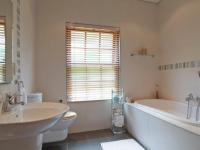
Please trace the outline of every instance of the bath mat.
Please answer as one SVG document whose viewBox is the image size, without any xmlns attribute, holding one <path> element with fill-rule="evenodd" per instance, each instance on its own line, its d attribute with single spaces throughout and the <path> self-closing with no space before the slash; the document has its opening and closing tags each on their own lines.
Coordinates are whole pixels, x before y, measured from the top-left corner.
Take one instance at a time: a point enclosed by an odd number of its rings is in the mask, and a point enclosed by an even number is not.
<svg viewBox="0 0 200 150">
<path fill-rule="evenodd" d="M 103 150 L 146 150 L 138 144 L 135 140 L 131 139 L 126 139 L 128 140 L 113 141 L 111 142 L 101 143 L 101 146 Z"/>
</svg>

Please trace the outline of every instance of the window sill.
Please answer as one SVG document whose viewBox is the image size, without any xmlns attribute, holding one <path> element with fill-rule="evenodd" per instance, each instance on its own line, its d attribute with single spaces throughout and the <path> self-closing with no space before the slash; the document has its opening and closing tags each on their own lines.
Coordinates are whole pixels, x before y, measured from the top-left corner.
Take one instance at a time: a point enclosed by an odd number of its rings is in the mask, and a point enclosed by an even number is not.
<svg viewBox="0 0 200 150">
<path fill-rule="evenodd" d="M 106 99 L 102 100 L 69 100 L 66 102 L 71 103 L 76 103 L 89 102 L 94 102 L 107 101 L 111 101 L 111 99 Z"/>
</svg>

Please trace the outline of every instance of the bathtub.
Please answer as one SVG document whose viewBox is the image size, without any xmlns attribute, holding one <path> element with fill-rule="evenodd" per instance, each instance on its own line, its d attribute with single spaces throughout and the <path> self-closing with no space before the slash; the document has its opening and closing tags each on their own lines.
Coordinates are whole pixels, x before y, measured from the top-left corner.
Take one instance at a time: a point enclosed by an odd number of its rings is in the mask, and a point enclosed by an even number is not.
<svg viewBox="0 0 200 150">
<path fill-rule="evenodd" d="M 126 122 L 127 129 L 129 133 L 139 141 L 146 149 L 151 150 L 200 150 L 200 122 L 195 122 L 195 112 L 196 108 L 193 108 L 192 116 L 191 119 L 186 119 L 187 104 L 179 102 L 167 100 L 159 99 L 160 100 L 154 99 L 150 99 L 146 100 L 139 100 L 134 103 L 125 103 L 124 107 Z"/>
</svg>

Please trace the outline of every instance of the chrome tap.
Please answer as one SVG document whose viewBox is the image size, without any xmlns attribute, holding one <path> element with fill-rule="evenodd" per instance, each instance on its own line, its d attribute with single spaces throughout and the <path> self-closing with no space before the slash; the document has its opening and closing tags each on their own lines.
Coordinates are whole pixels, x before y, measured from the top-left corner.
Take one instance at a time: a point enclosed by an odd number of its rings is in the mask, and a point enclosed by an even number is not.
<svg viewBox="0 0 200 150">
<path fill-rule="evenodd" d="M 186 96 L 186 100 L 188 104 L 187 109 L 187 119 L 190 119 L 191 117 L 192 110 L 191 101 L 194 101 L 194 98 L 193 94 L 189 94 L 187 98 Z"/>
<path fill-rule="evenodd" d="M 199 116 L 200 102 L 200 97 L 197 97 L 196 99 L 197 103 L 196 116 L 196 121 L 199 121 Z"/>
<path fill-rule="evenodd" d="M 11 96 L 12 95 L 6 94 L 6 99 L 4 103 L 3 101 L 3 109 L 2 107 L 3 112 L 7 112 L 11 111 L 12 108 L 17 105 L 24 105 L 24 102 L 17 102 L 17 95 L 15 94 Z"/>
</svg>

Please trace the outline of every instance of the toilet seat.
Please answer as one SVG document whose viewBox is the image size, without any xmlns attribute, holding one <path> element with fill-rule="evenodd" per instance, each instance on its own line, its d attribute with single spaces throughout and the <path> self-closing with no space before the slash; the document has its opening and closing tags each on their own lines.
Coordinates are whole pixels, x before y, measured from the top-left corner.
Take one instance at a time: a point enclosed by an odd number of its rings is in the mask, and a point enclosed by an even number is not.
<svg viewBox="0 0 200 150">
<path fill-rule="evenodd" d="M 77 114 L 74 112 L 70 111 L 68 112 L 64 115 L 62 119 L 64 120 L 73 119 L 77 117 Z"/>
<path fill-rule="evenodd" d="M 67 112 L 59 122 L 49 130 L 52 131 L 64 130 L 68 128 L 70 127 L 68 126 L 71 126 L 74 122 L 77 117 L 77 114 L 74 112 L 71 111 Z"/>
</svg>

